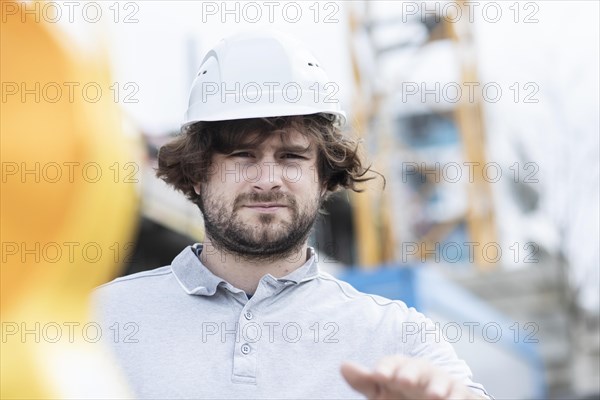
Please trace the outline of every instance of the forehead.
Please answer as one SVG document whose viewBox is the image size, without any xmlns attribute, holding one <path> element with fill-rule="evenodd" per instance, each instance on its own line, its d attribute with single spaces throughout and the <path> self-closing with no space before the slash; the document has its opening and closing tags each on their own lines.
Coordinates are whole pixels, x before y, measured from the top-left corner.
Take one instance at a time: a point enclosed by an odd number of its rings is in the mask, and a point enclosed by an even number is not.
<svg viewBox="0 0 600 400">
<path fill-rule="evenodd" d="M 247 135 L 241 140 L 238 143 L 236 147 L 267 148 L 270 147 L 285 148 L 290 147 L 307 149 L 308 148 L 314 148 L 314 140 L 310 135 L 304 134 L 293 128 L 288 128 L 288 129 L 269 132 L 254 132 Z"/>
</svg>

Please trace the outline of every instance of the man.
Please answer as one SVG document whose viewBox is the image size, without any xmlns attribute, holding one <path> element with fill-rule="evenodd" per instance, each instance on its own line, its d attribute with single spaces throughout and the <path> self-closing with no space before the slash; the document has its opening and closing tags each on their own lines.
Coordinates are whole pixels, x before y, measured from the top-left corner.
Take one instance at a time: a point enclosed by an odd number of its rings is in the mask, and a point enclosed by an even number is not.
<svg viewBox="0 0 600 400">
<path fill-rule="evenodd" d="M 421 336 L 403 328 L 409 325 L 431 330 L 433 323 L 401 302 L 363 293 L 319 270 L 313 249 L 306 243 L 321 204 L 328 194 L 343 187 L 358 191 L 357 183 L 371 179 L 358 154 L 358 145 L 339 131 L 346 118 L 336 102 L 331 101 L 331 85 L 316 59 L 298 43 L 279 34 L 256 32 L 225 39 L 206 55 L 193 86 L 186 120 L 180 136 L 160 150 L 158 175 L 198 205 L 204 218 L 206 236 L 203 243 L 184 249 L 168 266 L 118 279 L 98 289 L 95 294 L 100 318 L 112 327 L 133 323 L 134 343 L 114 339 L 114 348 L 134 391 L 141 398 L 350 398 L 365 395 L 370 398 L 483 398 L 487 395 L 481 385 L 471 382 L 469 368 L 456 355 L 448 343 L 422 340 Z"/>
</svg>

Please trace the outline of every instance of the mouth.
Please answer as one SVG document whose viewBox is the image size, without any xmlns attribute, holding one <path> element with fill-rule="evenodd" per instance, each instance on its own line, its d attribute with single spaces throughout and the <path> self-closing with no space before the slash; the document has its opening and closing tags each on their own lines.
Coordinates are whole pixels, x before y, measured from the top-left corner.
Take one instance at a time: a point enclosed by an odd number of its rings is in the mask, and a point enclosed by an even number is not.
<svg viewBox="0 0 600 400">
<path fill-rule="evenodd" d="M 287 206 L 283 204 L 275 203 L 257 203 L 253 204 L 245 205 L 244 207 L 251 209 L 255 211 L 260 212 L 271 213 L 276 212 L 281 209 L 287 208 Z"/>
</svg>

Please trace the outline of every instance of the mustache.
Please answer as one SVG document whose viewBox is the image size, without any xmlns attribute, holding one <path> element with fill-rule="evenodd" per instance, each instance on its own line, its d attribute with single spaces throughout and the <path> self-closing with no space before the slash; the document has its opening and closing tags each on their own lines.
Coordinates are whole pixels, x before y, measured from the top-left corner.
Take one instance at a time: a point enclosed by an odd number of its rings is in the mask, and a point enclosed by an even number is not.
<svg viewBox="0 0 600 400">
<path fill-rule="evenodd" d="M 279 192 L 272 192 L 260 193 L 255 192 L 251 193 L 240 194 L 234 201 L 233 210 L 235 211 L 245 205 L 255 203 L 275 203 L 284 204 L 290 207 L 294 207 L 297 205 L 297 201 L 291 196 L 285 193 Z"/>
</svg>

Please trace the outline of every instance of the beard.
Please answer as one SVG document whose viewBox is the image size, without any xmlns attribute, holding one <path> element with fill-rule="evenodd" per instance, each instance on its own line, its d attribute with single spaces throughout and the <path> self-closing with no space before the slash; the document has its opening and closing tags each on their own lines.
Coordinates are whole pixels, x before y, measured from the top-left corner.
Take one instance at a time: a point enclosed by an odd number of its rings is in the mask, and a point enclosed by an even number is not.
<svg viewBox="0 0 600 400">
<path fill-rule="evenodd" d="M 204 189 L 198 204 L 204 218 L 206 233 L 215 248 L 237 256 L 246 260 L 261 261 L 285 258 L 298 253 L 306 241 L 317 217 L 322 201 L 320 197 L 312 199 L 306 206 L 301 208 L 295 198 L 282 192 L 255 193 L 242 194 L 236 197 L 232 205 L 228 205 L 220 198 L 214 198 Z M 262 213 L 258 215 L 258 224 L 244 222 L 239 212 L 246 204 L 263 203 L 269 203 L 273 202 L 286 205 L 290 214 L 289 221 L 280 219 L 277 213 Z"/>
</svg>

